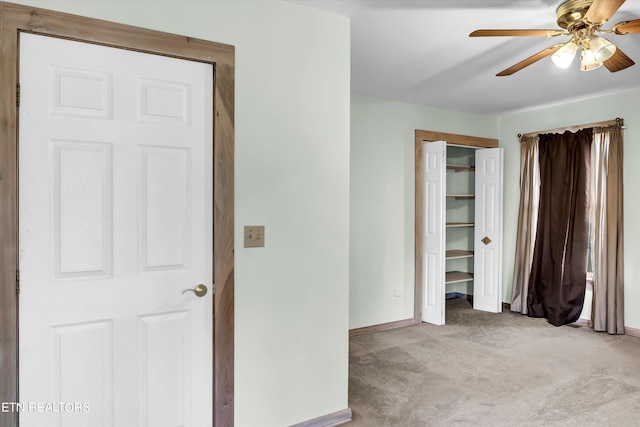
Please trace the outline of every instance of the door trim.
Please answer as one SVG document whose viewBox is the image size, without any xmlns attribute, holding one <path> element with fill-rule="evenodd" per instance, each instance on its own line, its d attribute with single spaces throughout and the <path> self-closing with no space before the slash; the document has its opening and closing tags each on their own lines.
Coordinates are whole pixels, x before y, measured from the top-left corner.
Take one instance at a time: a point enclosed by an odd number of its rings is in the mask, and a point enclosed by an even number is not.
<svg viewBox="0 0 640 427">
<path fill-rule="evenodd" d="M 0 255 L 0 378 L 0 402 L 19 402 L 18 365 L 18 313 L 17 282 L 18 254 L 18 127 L 17 97 L 19 44 L 19 32 L 26 32 L 212 64 L 214 68 L 213 97 L 213 242 L 213 276 L 216 289 L 213 312 L 213 418 L 215 426 L 231 426 L 234 422 L 234 240 L 234 96 L 235 48 L 229 45 L 32 7 L 0 2 Z M 18 425 L 18 412 L 3 413 L 0 419 L 0 427 Z"/>
<path fill-rule="evenodd" d="M 423 291 L 422 287 L 424 268 L 422 261 L 423 241 L 423 228 L 422 219 L 424 214 L 423 209 L 424 192 L 423 187 L 423 142 L 445 141 L 449 144 L 453 144 L 466 146 L 488 148 L 497 148 L 500 142 L 496 139 L 484 138 L 464 135 L 454 134 L 424 130 L 415 130 L 415 232 L 415 250 L 414 255 L 415 259 L 414 290 L 414 321 L 416 325 L 422 322 L 422 303 Z"/>
</svg>

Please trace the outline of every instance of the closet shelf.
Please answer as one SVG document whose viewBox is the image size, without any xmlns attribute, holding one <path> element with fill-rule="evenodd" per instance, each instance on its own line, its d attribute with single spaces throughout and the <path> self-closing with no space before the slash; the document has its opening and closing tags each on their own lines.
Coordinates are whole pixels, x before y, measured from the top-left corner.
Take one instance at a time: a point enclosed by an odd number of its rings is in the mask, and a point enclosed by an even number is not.
<svg viewBox="0 0 640 427">
<path fill-rule="evenodd" d="M 466 222 L 447 222 L 446 225 L 447 228 L 466 227 L 474 227 L 474 223 Z"/>
<path fill-rule="evenodd" d="M 474 256 L 474 252 L 473 251 L 463 250 L 447 250 L 446 253 L 446 259 L 454 259 L 469 258 Z"/>
<path fill-rule="evenodd" d="M 450 272 L 446 272 L 445 279 L 445 283 L 449 284 L 450 283 L 456 283 L 461 282 L 472 281 L 473 279 L 473 273 L 464 272 L 458 271 L 452 271 Z"/>
<path fill-rule="evenodd" d="M 447 164 L 446 167 L 448 170 L 452 170 L 456 172 L 470 172 L 475 171 L 475 166 L 465 165 L 451 164 Z"/>
<path fill-rule="evenodd" d="M 475 194 L 448 194 L 445 196 L 449 198 L 462 199 L 471 199 L 475 198 Z"/>
</svg>

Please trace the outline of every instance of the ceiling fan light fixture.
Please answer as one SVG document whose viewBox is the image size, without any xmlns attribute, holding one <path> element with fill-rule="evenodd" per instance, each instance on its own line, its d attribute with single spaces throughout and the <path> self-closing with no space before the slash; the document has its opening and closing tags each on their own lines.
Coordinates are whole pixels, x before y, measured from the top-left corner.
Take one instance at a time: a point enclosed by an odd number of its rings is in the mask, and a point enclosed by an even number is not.
<svg viewBox="0 0 640 427">
<path fill-rule="evenodd" d="M 556 0 L 561 2 L 556 11 L 558 26 L 563 29 L 485 29 L 473 31 L 469 37 L 498 37 L 502 36 L 517 37 L 545 37 L 570 36 L 568 40 L 554 44 L 500 72 L 495 76 L 509 76 L 529 66 L 546 57 L 551 57 L 555 65 L 559 68 L 569 68 L 580 49 L 580 69 L 585 71 L 593 70 L 604 65 L 609 72 L 615 73 L 633 66 L 635 62 L 620 49 L 608 40 L 601 37 L 596 33 L 621 35 L 630 34 L 640 34 L 640 19 L 634 19 L 617 23 L 610 29 L 604 29 L 603 25 L 608 22 L 623 4 L 626 0 Z"/>
<path fill-rule="evenodd" d="M 598 68 L 602 66 L 602 62 L 598 61 L 595 57 L 593 51 L 587 48 L 583 48 L 581 56 L 581 65 L 580 67 L 582 71 L 589 71 Z"/>
<path fill-rule="evenodd" d="M 616 46 L 608 40 L 604 38 L 596 36 L 589 41 L 589 47 L 593 54 L 596 60 L 602 63 L 608 60 L 614 54 L 616 50 Z"/>
<path fill-rule="evenodd" d="M 576 54 L 578 46 L 573 40 L 567 43 L 555 52 L 552 56 L 552 60 L 557 67 L 565 69 L 569 67 L 573 60 Z"/>
</svg>

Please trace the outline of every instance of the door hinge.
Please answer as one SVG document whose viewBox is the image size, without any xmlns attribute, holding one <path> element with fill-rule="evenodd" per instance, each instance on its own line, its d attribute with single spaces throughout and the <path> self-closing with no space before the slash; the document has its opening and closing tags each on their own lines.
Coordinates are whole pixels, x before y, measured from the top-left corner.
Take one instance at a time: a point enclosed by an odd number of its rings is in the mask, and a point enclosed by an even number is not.
<svg viewBox="0 0 640 427">
<path fill-rule="evenodd" d="M 20 271 L 18 270 L 16 270 L 16 294 L 20 294 Z"/>
<path fill-rule="evenodd" d="M 215 284 L 212 284 L 212 294 L 215 295 L 216 289 L 216 288 Z"/>
<path fill-rule="evenodd" d="M 19 107 L 20 107 L 20 94 L 21 88 L 20 90 L 20 85 L 19 82 L 16 86 L 16 106 Z"/>
</svg>

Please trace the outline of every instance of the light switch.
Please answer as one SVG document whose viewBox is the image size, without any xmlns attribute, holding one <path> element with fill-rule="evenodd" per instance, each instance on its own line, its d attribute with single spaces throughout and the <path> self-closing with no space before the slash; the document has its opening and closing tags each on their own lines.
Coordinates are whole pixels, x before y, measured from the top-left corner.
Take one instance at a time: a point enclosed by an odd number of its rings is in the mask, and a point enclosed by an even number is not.
<svg viewBox="0 0 640 427">
<path fill-rule="evenodd" d="M 265 227 L 262 225 L 258 226 L 244 226 L 244 248 L 255 247 L 264 247 L 265 237 Z"/>
</svg>

